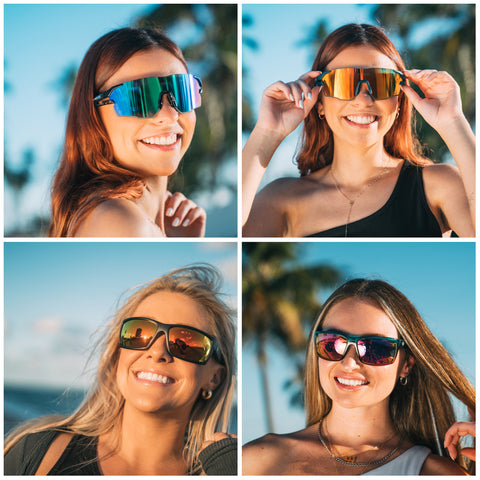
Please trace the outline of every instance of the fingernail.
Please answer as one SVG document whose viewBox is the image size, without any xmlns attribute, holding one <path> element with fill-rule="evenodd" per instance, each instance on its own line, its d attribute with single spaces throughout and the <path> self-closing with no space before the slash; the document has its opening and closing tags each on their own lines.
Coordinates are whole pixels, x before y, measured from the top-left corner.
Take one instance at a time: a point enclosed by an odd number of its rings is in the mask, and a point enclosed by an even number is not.
<svg viewBox="0 0 480 480">
<path fill-rule="evenodd" d="M 189 219 L 188 219 L 184 221 L 183 226 L 183 227 L 187 227 L 189 225 L 190 221 Z"/>
<path fill-rule="evenodd" d="M 300 108 L 303 108 L 303 100 L 300 100 L 299 104 Z"/>
<path fill-rule="evenodd" d="M 311 100 L 312 100 L 312 94 L 310 91 L 308 94 L 308 99 Z"/>
<path fill-rule="evenodd" d="M 289 94 L 291 95 L 289 96 L 291 100 L 291 101 L 295 101 L 294 100 L 293 94 Z"/>
<path fill-rule="evenodd" d="M 172 216 L 174 212 L 173 208 L 169 208 L 166 213 L 166 216 Z"/>
<path fill-rule="evenodd" d="M 173 222 L 173 226 L 176 227 L 180 224 L 180 220 L 179 218 L 175 218 Z"/>
</svg>

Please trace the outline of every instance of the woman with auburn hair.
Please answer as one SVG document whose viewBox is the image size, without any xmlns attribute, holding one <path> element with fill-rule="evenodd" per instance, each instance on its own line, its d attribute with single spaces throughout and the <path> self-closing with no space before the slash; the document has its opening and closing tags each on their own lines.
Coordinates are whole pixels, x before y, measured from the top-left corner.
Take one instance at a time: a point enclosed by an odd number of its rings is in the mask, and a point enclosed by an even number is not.
<svg viewBox="0 0 480 480">
<path fill-rule="evenodd" d="M 235 363 L 235 329 L 230 308 L 220 299 L 218 271 L 209 266 L 194 266 L 179 269 L 148 283 L 133 293 L 101 332 L 99 364 L 95 384 L 78 410 L 66 418 L 48 417 L 35 420 L 13 432 L 5 442 L 5 475 L 137 475 L 236 474 L 236 436 L 225 433 L 229 421 L 234 385 Z"/>
<path fill-rule="evenodd" d="M 474 388 L 424 322 L 415 308 L 403 294 L 384 281 L 355 279 L 338 288 L 325 303 L 311 330 L 306 356 L 305 379 L 305 398 L 307 425 L 305 429 L 286 435 L 268 435 L 243 446 L 243 474 L 294 475 L 458 475 L 473 472 L 474 465 L 462 455 L 473 457 L 471 451 L 460 450 L 458 443 L 459 437 L 475 431 L 470 424 L 457 424 L 449 394 L 453 394 L 474 413 L 475 407 L 475 393 Z M 446 457 L 447 451 L 456 462 Z M 262 461 L 258 461 L 260 450 Z"/>
<path fill-rule="evenodd" d="M 195 109 L 201 105 L 202 84 L 200 78 L 189 73 L 183 54 L 177 45 L 157 30 L 150 28 L 122 28 L 108 33 L 93 43 L 84 58 L 78 72 L 73 90 L 67 121 L 65 143 L 60 164 L 52 185 L 52 219 L 49 231 L 49 236 L 127 237 L 204 236 L 206 217 L 204 210 L 178 192 L 172 195 L 167 189 L 168 178 L 175 173 L 192 140 L 195 127 Z"/>
<path fill-rule="evenodd" d="M 349 24 L 339 28 L 324 39 L 311 70 L 292 83 L 276 82 L 264 91 L 257 122 L 243 150 L 243 220 L 245 236 L 341 237 L 427 237 L 447 235 L 452 231 L 461 236 L 475 236 L 475 137 L 462 111 L 459 87 L 449 73 L 432 70 L 407 70 L 397 50 L 381 29 L 370 25 Z M 303 139 L 297 159 L 301 178 L 281 178 L 271 183 L 256 195 L 262 177 L 277 147 L 303 120 Z M 440 135 L 449 149 L 458 167 L 447 165 L 434 165 L 420 154 L 419 144 L 413 132 L 412 105 Z M 424 94 L 424 99 L 408 85 L 408 81 L 415 83 Z"/>
</svg>

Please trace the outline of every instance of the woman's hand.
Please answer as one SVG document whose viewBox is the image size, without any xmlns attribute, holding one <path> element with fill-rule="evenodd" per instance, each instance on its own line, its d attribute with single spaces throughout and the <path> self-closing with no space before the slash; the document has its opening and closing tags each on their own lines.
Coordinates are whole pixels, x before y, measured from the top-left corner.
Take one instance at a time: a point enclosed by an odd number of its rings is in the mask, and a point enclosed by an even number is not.
<svg viewBox="0 0 480 480">
<path fill-rule="evenodd" d="M 179 192 L 173 194 L 167 190 L 165 204 L 164 226 L 167 237 L 203 237 L 205 234 L 206 220 L 206 213 L 204 209 L 198 206 Z"/>
<path fill-rule="evenodd" d="M 407 78 L 418 86 L 426 97 L 422 98 L 409 86 L 405 84 L 402 88 L 404 92 L 411 101 L 415 108 L 430 125 L 441 134 L 443 130 L 448 129 L 453 122 L 464 117 L 461 102 L 460 89 L 457 83 L 447 72 L 432 70 L 405 70 L 404 73 Z"/>
<path fill-rule="evenodd" d="M 452 459 L 455 460 L 457 456 L 457 451 L 456 447 L 459 441 L 460 437 L 464 436 L 469 435 L 475 436 L 475 422 L 456 422 L 448 429 L 445 435 L 444 447 L 448 449 L 449 454 Z M 460 450 L 460 454 L 474 461 L 476 457 L 475 448 L 464 448 Z"/>
<path fill-rule="evenodd" d="M 317 101 L 321 86 L 310 87 L 309 83 L 322 73 L 315 71 L 310 71 L 301 76 L 298 80 L 286 83 L 279 81 L 273 84 L 266 89 L 263 94 L 256 127 L 269 131 L 274 131 L 283 139 L 295 129 L 305 118 Z"/>
</svg>

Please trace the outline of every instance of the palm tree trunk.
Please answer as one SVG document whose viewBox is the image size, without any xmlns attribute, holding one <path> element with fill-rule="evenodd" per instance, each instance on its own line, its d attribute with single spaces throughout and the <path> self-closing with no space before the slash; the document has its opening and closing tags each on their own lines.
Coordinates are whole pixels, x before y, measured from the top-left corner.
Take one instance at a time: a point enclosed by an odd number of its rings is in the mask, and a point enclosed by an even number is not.
<svg viewBox="0 0 480 480">
<path fill-rule="evenodd" d="M 274 432 L 274 427 L 271 408 L 270 395 L 268 383 L 267 366 L 267 357 L 265 352 L 263 348 L 260 348 L 257 357 L 260 370 L 261 380 L 261 384 L 263 396 L 264 410 L 266 418 L 267 428 L 267 432 Z"/>
</svg>

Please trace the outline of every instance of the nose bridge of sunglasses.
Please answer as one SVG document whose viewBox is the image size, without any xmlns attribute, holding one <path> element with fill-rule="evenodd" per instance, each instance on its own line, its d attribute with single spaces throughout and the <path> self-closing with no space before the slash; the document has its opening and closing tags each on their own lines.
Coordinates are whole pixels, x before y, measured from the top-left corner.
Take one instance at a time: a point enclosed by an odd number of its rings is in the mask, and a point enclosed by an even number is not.
<svg viewBox="0 0 480 480">
<path fill-rule="evenodd" d="M 356 97 L 362 90 L 362 85 L 364 85 L 369 95 L 372 95 L 372 89 L 369 81 L 365 79 L 360 79 L 357 84 L 355 92 Z"/>
</svg>

